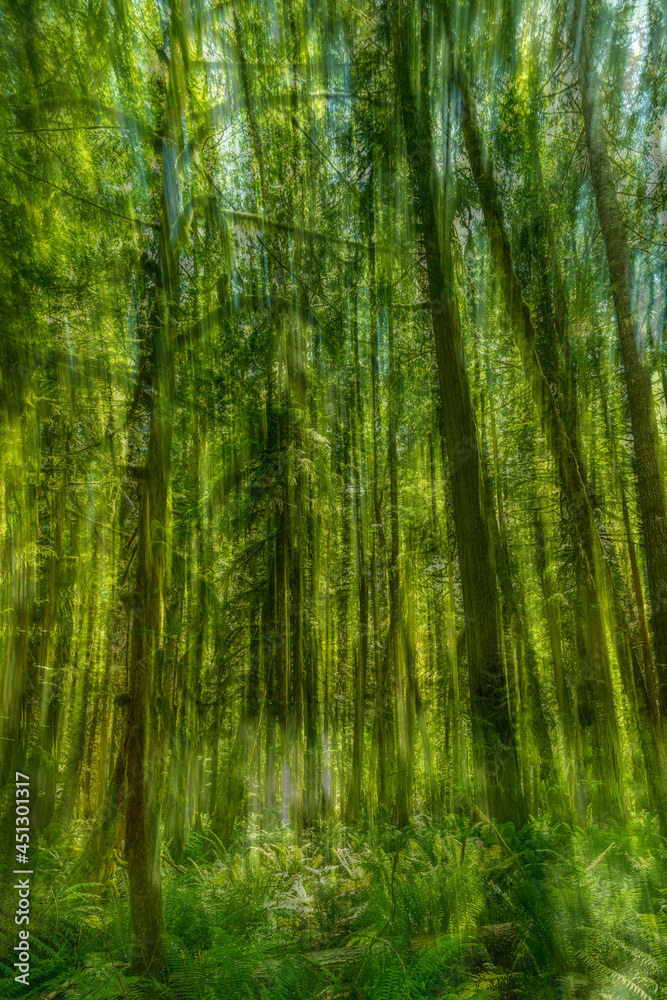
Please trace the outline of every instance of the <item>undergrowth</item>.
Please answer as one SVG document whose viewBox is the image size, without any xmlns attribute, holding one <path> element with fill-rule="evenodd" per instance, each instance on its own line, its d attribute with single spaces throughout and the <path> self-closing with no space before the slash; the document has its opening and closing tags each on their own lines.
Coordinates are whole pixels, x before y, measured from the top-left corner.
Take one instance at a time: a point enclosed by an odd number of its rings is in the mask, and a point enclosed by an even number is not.
<svg viewBox="0 0 667 1000">
<path fill-rule="evenodd" d="M 77 882 L 76 844 L 36 848 L 31 907 L 31 986 L 15 983 L 12 953 L 17 937 L 11 918 L 11 891 L 4 897 L 1 998 L 110 1000 L 151 997 L 179 1000 L 344 1000 L 478 1000 L 667 999 L 667 849 L 648 821 L 614 831 L 534 822 L 520 831 L 480 824 L 464 826 L 453 818 L 437 828 L 424 819 L 402 832 L 387 827 L 369 843 L 358 831 L 338 825 L 296 846 L 289 831 L 246 830 L 226 852 L 210 831 L 193 832 L 179 865 L 163 854 L 162 873 L 170 979 L 165 985 L 129 975 L 130 938 L 127 875 L 120 857 L 106 886 Z"/>
</svg>

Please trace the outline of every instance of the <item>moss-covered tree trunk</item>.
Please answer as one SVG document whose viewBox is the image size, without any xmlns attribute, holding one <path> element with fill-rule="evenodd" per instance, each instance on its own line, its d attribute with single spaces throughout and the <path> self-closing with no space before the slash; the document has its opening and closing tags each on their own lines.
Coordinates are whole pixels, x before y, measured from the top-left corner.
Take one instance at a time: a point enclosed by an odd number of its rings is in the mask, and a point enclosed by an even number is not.
<svg viewBox="0 0 667 1000">
<path fill-rule="evenodd" d="M 557 466 L 561 484 L 575 529 L 581 559 L 577 559 L 577 644 L 579 656 L 577 690 L 577 708 L 581 730 L 585 740 L 584 755 L 590 771 L 590 793 L 594 798 L 600 815 L 622 816 L 620 744 L 602 606 L 598 590 L 597 569 L 604 562 L 585 482 L 536 351 L 536 333 L 531 313 L 515 270 L 509 241 L 490 163 L 485 159 L 472 98 L 456 66 L 453 73 L 461 93 L 460 116 L 466 150 L 484 214 L 491 254 L 504 298 L 507 312 L 540 423 Z"/>
<path fill-rule="evenodd" d="M 427 91 L 412 93 L 408 41 L 397 38 L 395 43 L 396 71 L 411 182 L 421 244 L 424 250 L 444 419 L 445 436 L 453 502 L 466 628 L 476 795 L 491 816 L 500 821 L 511 819 L 520 826 L 524 813 L 515 739 L 509 710 L 500 634 L 500 607 L 482 484 L 482 469 L 476 424 L 464 362 L 456 286 L 447 227 L 439 239 L 437 209 L 439 205 Z"/>
<path fill-rule="evenodd" d="M 621 351 L 622 365 L 632 431 L 638 503 L 640 512 L 648 581 L 650 612 L 661 713 L 664 725 L 667 718 L 667 505 L 662 453 L 655 410 L 650 367 L 641 359 L 636 338 L 636 323 L 631 304 L 631 271 L 626 229 L 621 213 L 607 143 L 600 87 L 594 64 L 587 13 L 583 2 L 580 9 L 581 29 L 575 40 L 578 48 L 577 68 L 587 147 L 597 212 L 604 241 Z"/>
</svg>

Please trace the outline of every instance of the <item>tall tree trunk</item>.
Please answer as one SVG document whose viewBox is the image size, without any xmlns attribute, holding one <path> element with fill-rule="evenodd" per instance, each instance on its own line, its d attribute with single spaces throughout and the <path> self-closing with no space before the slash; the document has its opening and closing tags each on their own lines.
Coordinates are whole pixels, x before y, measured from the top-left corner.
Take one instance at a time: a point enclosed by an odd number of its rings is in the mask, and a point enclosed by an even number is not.
<svg viewBox="0 0 667 1000">
<path fill-rule="evenodd" d="M 355 391 L 352 451 L 354 484 L 357 577 L 358 585 L 359 617 L 358 639 L 355 656 L 354 693 L 354 725 L 351 776 L 347 807 L 347 818 L 350 823 L 358 820 L 361 808 L 364 755 L 365 703 L 366 691 L 366 674 L 368 651 L 369 606 L 368 587 L 364 539 L 363 500 L 363 489 L 361 478 L 363 451 L 362 446 L 364 429 L 360 379 L 359 344 L 359 334 L 356 318 L 356 307 L 355 303 L 353 328 L 355 367 Z"/>
<path fill-rule="evenodd" d="M 437 226 L 434 157 L 427 92 L 412 94 L 408 44 L 396 38 L 397 77 L 413 194 L 426 261 L 431 310 L 444 415 L 445 433 L 454 510 L 466 627 L 476 794 L 491 816 L 500 821 L 511 820 L 521 826 L 524 814 L 515 740 L 508 703 L 500 633 L 500 608 L 482 486 L 481 460 L 475 420 L 465 368 L 456 289 L 448 231 L 444 232 L 441 246 Z"/>
<path fill-rule="evenodd" d="M 408 733 L 409 719 L 403 651 L 400 640 L 401 618 L 401 581 L 398 497 L 398 477 L 396 396 L 397 392 L 393 320 L 391 299 L 387 303 L 389 313 L 388 336 L 388 359 L 389 363 L 388 380 L 388 457 L 390 488 L 390 550 L 388 574 L 389 580 L 389 626 L 388 649 L 393 669 L 396 710 L 396 737 L 397 759 L 396 792 L 397 824 L 401 829 L 408 824 L 410 811 L 408 770 L 410 758 Z"/>
<path fill-rule="evenodd" d="M 649 367 L 641 360 L 635 334 L 636 321 L 632 311 L 630 261 L 626 232 L 619 205 L 607 145 L 599 84 L 593 58 L 585 0 L 582 0 L 575 42 L 578 46 L 578 76 L 590 168 L 598 216 L 605 245 L 621 350 L 623 374 L 626 388 L 633 439 L 637 492 L 646 560 L 651 619 L 661 714 L 664 726 L 667 719 L 667 510 L 663 464 Z"/>
<path fill-rule="evenodd" d="M 160 790 L 158 698 L 163 697 L 156 664 L 162 651 L 168 550 L 169 491 L 172 441 L 173 349 L 170 327 L 170 306 L 175 297 L 176 275 L 167 226 L 168 211 L 164 204 L 157 266 L 144 261 L 146 285 L 157 282 L 158 287 L 148 293 L 148 310 L 144 320 L 145 377 L 149 394 L 149 429 L 145 464 L 139 488 L 136 570 L 133 606 L 134 616 L 130 650 L 129 699 L 126 722 L 127 774 L 127 798 L 125 843 L 128 867 L 131 927 L 133 940 L 132 969 L 162 978 L 166 975 L 166 962 L 161 939 L 164 928 L 160 865 Z M 167 174 L 174 168 L 163 156 L 163 168 Z"/>
<path fill-rule="evenodd" d="M 352 536 L 351 516 L 350 447 L 349 394 L 341 392 L 338 402 L 338 437 L 340 441 L 337 472 L 340 484 L 340 501 L 339 578 L 336 599 L 337 638 L 333 717 L 334 727 L 332 749 L 334 753 L 336 782 L 340 792 L 340 804 L 342 810 L 345 806 L 345 788 L 343 752 L 344 728 L 344 700 L 349 663 L 349 622 L 350 588 L 352 572 L 351 550 Z"/>
<path fill-rule="evenodd" d="M 126 837 L 133 950 L 132 966 L 138 972 L 148 971 L 160 975 L 165 971 L 160 937 L 164 928 L 162 904 L 159 845 L 159 812 L 157 760 L 158 720 L 154 705 L 155 693 L 155 658 L 161 644 L 161 630 L 163 610 L 164 556 L 160 549 L 167 544 L 162 533 L 166 527 L 168 474 L 171 427 L 163 415 L 157 413 L 153 409 L 145 476 L 140 503 L 137 563 L 135 587 L 137 603 L 131 649 L 131 662 L 126 734 L 128 778 Z"/>
<path fill-rule="evenodd" d="M 578 709 L 582 730 L 590 735 L 586 752 L 591 771 L 591 788 L 600 814 L 622 815 L 620 748 L 609 659 L 601 604 L 597 588 L 596 569 L 604 560 L 584 480 L 536 351 L 536 334 L 531 314 L 515 271 L 509 242 L 490 164 L 485 160 L 474 107 L 465 82 L 455 65 L 452 73 L 461 90 L 460 115 L 466 151 L 478 190 L 486 224 L 491 253 L 502 290 L 508 315 L 542 428 L 558 469 L 561 484 L 575 529 L 582 559 L 578 577 L 578 589 L 581 607 L 579 643 Z"/>
<path fill-rule="evenodd" d="M 380 318 L 378 310 L 378 289 L 374 198 L 375 194 L 375 171 L 371 168 L 366 195 L 368 202 L 369 254 L 369 305 L 371 373 L 371 408 L 373 460 L 372 465 L 373 529 L 370 575 L 376 696 L 375 713 L 375 725 L 377 749 L 376 790 L 379 815 L 385 818 L 389 805 L 388 769 L 393 758 L 393 746 L 391 738 L 391 700 L 380 634 L 380 607 L 379 582 L 380 573 L 384 578 L 384 563 L 386 547 L 382 513 L 382 493 L 379 482 L 380 476 L 379 443 L 382 437 L 382 409 L 378 349 L 380 330 Z"/>
</svg>

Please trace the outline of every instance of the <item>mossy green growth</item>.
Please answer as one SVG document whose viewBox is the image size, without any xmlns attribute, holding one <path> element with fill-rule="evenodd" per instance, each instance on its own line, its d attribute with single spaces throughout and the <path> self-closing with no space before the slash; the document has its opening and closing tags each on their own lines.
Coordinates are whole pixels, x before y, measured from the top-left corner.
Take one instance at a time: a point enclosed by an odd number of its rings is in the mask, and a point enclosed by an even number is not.
<svg viewBox="0 0 667 1000">
<path fill-rule="evenodd" d="M 642 817 L 628 828 L 584 830 L 542 821 L 516 831 L 508 824 L 502 830 L 449 818 L 437 826 L 424 820 L 401 832 L 386 827 L 372 843 L 352 827 L 334 826 L 297 845 L 288 828 L 268 834 L 250 828 L 225 851 L 206 830 L 191 837 L 180 866 L 164 858 L 162 871 L 167 928 L 164 942 L 170 966 L 170 982 L 161 984 L 129 975 L 130 934 L 126 869 L 118 862 L 106 885 L 74 885 L 72 862 L 55 848 L 40 850 L 33 905 L 31 987 L 15 984 L 11 969 L 12 927 L 5 923 L 2 998 L 109 998 L 154 996 L 180 998 L 324 998 L 328 1000 L 443 1000 L 457 998 L 548 1000 L 641 997 L 659 1000 L 667 995 L 667 853 L 664 842 Z"/>
</svg>

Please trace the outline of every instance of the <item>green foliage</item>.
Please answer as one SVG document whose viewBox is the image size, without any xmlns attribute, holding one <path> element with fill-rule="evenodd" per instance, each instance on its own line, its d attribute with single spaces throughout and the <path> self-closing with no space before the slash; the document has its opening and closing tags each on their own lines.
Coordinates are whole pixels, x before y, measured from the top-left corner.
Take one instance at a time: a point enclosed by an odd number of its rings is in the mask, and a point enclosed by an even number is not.
<svg viewBox="0 0 667 1000">
<path fill-rule="evenodd" d="M 154 998 L 245 1000 L 647 999 L 667 996 L 667 767 L 664 754 L 667 680 L 665 488 L 667 343 L 664 3 L 365 0 L 0 0 L 0 871 L 12 872 L 14 770 L 30 772 L 31 968 L 30 989 L 13 981 L 11 893 L 2 899 L 3 999 Z M 159 974 L 139 977 L 155 954 Z"/>
<path fill-rule="evenodd" d="M 29 991 L 12 981 L 7 963 L 0 996 L 92 998 L 198 998 L 226 1000 L 324 997 L 333 1000 L 510 1000 L 563 1000 L 637 997 L 664 1000 L 667 980 L 667 853 L 662 841 L 639 827 L 608 832 L 533 824 L 515 834 L 506 828 L 502 846 L 491 827 L 456 827 L 450 820 L 445 828 L 423 823 L 406 831 L 384 830 L 381 839 L 395 848 L 392 854 L 340 827 L 297 847 L 288 833 L 210 858 L 208 832 L 191 839 L 183 866 L 163 865 L 169 981 L 164 985 L 129 975 L 128 903 L 125 868 L 117 866 L 107 887 L 73 884 L 71 864 L 55 851 L 40 851 L 41 878 L 37 879 L 31 940 L 35 955 Z"/>
</svg>

